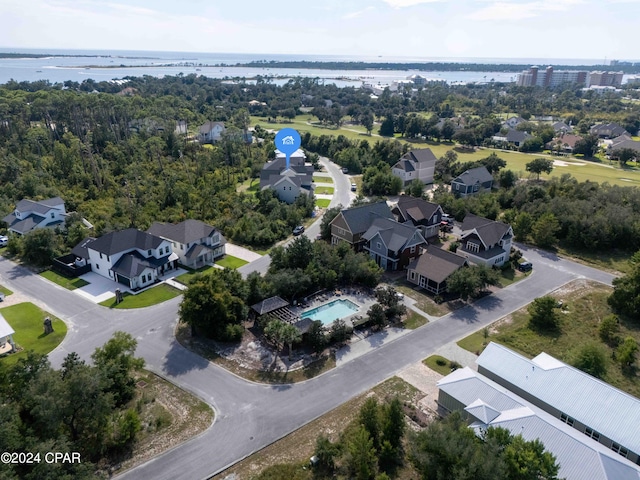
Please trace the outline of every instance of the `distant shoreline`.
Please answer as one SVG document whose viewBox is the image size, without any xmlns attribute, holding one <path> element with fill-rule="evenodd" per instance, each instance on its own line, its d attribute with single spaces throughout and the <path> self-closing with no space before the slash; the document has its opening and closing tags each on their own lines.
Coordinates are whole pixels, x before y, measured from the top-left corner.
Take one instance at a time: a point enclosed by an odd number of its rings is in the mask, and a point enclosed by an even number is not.
<svg viewBox="0 0 640 480">
<path fill-rule="evenodd" d="M 0 52 L 0 59 L 30 59 L 55 58 L 113 58 L 147 60 L 159 60 L 159 57 L 139 57 L 123 56 L 107 55 L 91 54 L 93 55 L 85 54 L 58 54 L 36 53 Z"/>
</svg>

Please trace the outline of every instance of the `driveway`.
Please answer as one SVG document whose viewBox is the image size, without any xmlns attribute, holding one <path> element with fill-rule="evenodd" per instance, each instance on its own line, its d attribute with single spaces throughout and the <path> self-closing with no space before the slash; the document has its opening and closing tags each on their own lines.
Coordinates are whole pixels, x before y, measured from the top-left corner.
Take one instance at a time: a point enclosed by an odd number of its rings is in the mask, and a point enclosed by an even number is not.
<svg viewBox="0 0 640 480">
<path fill-rule="evenodd" d="M 230 255 L 248 262 L 252 262 L 260 259 L 263 256 L 246 248 L 230 243 L 226 243 L 225 248 L 226 254 Z"/>
</svg>

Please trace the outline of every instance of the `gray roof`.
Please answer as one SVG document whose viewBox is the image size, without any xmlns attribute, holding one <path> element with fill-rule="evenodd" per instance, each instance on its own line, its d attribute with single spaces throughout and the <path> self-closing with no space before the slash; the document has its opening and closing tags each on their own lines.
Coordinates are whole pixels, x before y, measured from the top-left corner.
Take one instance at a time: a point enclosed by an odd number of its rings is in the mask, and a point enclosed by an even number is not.
<svg viewBox="0 0 640 480">
<path fill-rule="evenodd" d="M 612 386 L 558 360 L 544 353 L 530 360 L 505 347 L 491 342 L 477 360 L 478 365 L 490 371 L 494 374 L 577 420 L 632 451 L 640 454 L 640 438 L 638 427 L 640 423 L 640 400 Z"/>
<path fill-rule="evenodd" d="M 408 160 L 419 163 L 427 163 L 431 162 L 435 164 L 437 159 L 433 153 L 429 148 L 420 149 L 412 150 L 408 152 L 401 157 L 401 161 L 403 159 Z"/>
<path fill-rule="evenodd" d="M 189 260 L 197 258 L 201 253 L 212 250 L 211 248 L 205 245 L 199 244 L 194 244 L 185 254 L 185 258 Z"/>
<path fill-rule="evenodd" d="M 219 125 L 223 127 L 224 130 L 225 126 L 224 122 L 220 122 L 208 121 L 207 122 L 200 126 L 199 129 L 199 133 L 203 134 L 207 134 L 208 133 L 217 125 Z"/>
<path fill-rule="evenodd" d="M 105 254 L 110 255 L 133 249 L 147 250 L 157 248 L 163 242 L 162 238 L 150 234 L 133 228 L 130 228 L 125 230 L 112 232 L 102 236 L 89 244 L 88 247 L 93 250 Z"/>
<path fill-rule="evenodd" d="M 287 306 L 288 306 L 288 302 L 278 296 L 274 296 L 266 299 L 251 306 L 252 310 L 253 310 L 259 315 L 263 315 Z"/>
<path fill-rule="evenodd" d="M 572 131 L 573 133 L 573 128 L 569 125 L 562 121 L 558 121 L 553 124 L 552 127 L 553 128 L 555 132 L 560 132 L 562 131 L 571 133 Z"/>
<path fill-rule="evenodd" d="M 21 212 L 25 212 L 30 211 L 44 216 L 53 208 L 59 205 L 64 205 L 64 201 L 59 197 L 53 197 L 45 200 L 35 201 L 27 199 L 20 200 L 16 205 L 15 209 Z"/>
<path fill-rule="evenodd" d="M 470 234 L 475 230 L 481 240 L 487 248 L 498 243 L 506 235 L 511 235 L 510 230 L 511 229 L 510 225 L 504 223 L 491 220 L 471 214 L 467 214 L 464 219 L 461 227 L 462 233 L 462 238 L 464 238 Z"/>
<path fill-rule="evenodd" d="M 183 244 L 195 242 L 207 237 L 213 236 L 217 230 L 216 228 L 198 220 L 192 219 L 188 219 L 177 224 L 172 224 L 156 222 L 148 229 L 148 233 Z"/>
<path fill-rule="evenodd" d="M 628 137 L 623 136 L 620 140 L 614 139 L 611 144 L 609 148 L 610 151 L 613 152 L 617 150 L 626 149 L 631 149 L 640 152 L 640 141 L 635 141 Z"/>
<path fill-rule="evenodd" d="M 145 269 L 149 268 L 154 269 L 168 262 L 169 255 L 158 259 L 154 257 L 145 258 L 136 251 L 123 255 L 111 269 L 114 272 L 129 278 L 135 277 L 141 274 Z"/>
<path fill-rule="evenodd" d="M 37 225 L 43 221 L 46 217 L 35 214 L 32 214 L 27 217 L 23 219 L 17 219 L 14 213 L 10 213 L 12 214 L 7 215 L 3 220 L 11 229 L 21 234 L 27 233 L 33 230 Z"/>
<path fill-rule="evenodd" d="M 389 250 L 396 252 L 403 248 L 416 233 L 420 234 L 418 229 L 414 226 L 400 223 L 392 219 L 381 217 L 374 219 L 371 225 L 361 237 L 368 241 L 372 239 L 375 235 L 380 234 L 386 245 Z"/>
<path fill-rule="evenodd" d="M 415 171 L 415 169 L 412 162 L 408 160 L 402 159 L 395 164 L 394 164 L 392 168 L 397 168 L 402 170 L 406 172 L 411 172 Z"/>
<path fill-rule="evenodd" d="M 487 167 L 481 166 L 471 169 L 467 170 L 453 180 L 453 182 L 460 183 L 467 185 L 473 185 L 477 183 L 483 183 L 493 181 L 493 178 L 486 168 Z"/>
<path fill-rule="evenodd" d="M 455 371 L 438 382 L 440 389 L 467 406 L 466 411 L 478 420 L 470 425 L 477 431 L 482 431 L 490 427 L 502 427 L 508 429 L 514 435 L 521 435 L 527 441 L 538 439 L 544 444 L 545 448 L 555 456 L 560 467 L 559 477 L 569 480 L 640 480 L 640 468 L 603 445 L 599 443 L 528 402 L 517 395 L 469 368 L 469 366 Z M 495 413 L 500 413 L 493 418 Z"/>
<path fill-rule="evenodd" d="M 389 207 L 385 201 L 381 201 L 372 204 L 368 204 L 342 210 L 341 213 L 350 230 L 353 235 L 366 232 L 375 218 L 381 217 L 393 219 L 393 216 Z"/>
<path fill-rule="evenodd" d="M 417 223 L 423 220 L 430 220 L 436 212 L 440 209 L 440 205 L 426 201 L 427 200 L 406 195 L 401 195 L 396 206 L 393 210 L 394 214 L 397 210 L 405 220 L 412 220 Z"/>
<path fill-rule="evenodd" d="M 466 258 L 449 251 L 437 247 L 429 244 L 423 254 L 415 260 L 409 265 L 408 269 L 415 270 L 417 273 L 438 283 L 445 281 L 451 274 L 467 263 Z"/>
<path fill-rule="evenodd" d="M 91 237 L 87 237 L 75 246 L 70 252 L 77 257 L 81 258 L 88 259 L 89 257 L 87 246 L 91 243 L 97 239 Z"/>
<path fill-rule="evenodd" d="M 590 128 L 590 132 L 597 135 L 601 135 L 615 137 L 628 133 L 623 127 L 616 123 L 609 123 L 607 124 L 598 124 L 594 125 Z"/>
<path fill-rule="evenodd" d="M 515 129 L 511 129 L 507 132 L 506 136 L 507 142 L 523 142 L 527 139 L 532 137 L 531 135 L 526 132 L 517 130 Z"/>
</svg>

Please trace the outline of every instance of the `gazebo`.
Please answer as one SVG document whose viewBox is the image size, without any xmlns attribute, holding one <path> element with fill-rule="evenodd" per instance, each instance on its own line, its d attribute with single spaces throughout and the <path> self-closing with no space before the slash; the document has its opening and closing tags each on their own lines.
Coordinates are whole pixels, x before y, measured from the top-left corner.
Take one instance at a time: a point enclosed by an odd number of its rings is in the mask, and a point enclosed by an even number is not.
<svg viewBox="0 0 640 480">
<path fill-rule="evenodd" d="M 13 334 L 16 333 L 0 313 L 0 354 L 10 353 L 15 350 L 15 345 L 13 339 Z"/>
</svg>

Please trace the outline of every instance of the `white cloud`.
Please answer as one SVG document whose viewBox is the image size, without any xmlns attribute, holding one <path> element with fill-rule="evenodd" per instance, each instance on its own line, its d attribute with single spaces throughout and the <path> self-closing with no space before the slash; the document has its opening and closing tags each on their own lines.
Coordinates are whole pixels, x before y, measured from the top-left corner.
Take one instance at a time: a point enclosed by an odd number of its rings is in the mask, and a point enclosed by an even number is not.
<svg viewBox="0 0 640 480">
<path fill-rule="evenodd" d="M 375 10 L 375 7 L 371 6 L 366 7 L 366 8 L 346 14 L 342 16 L 342 19 L 351 19 L 359 17 L 367 13 L 367 12 Z"/>
<path fill-rule="evenodd" d="M 535 17 L 542 15 L 546 12 L 554 12 L 565 11 L 578 4 L 583 3 L 583 0 L 543 0 L 524 3 L 498 1 L 490 5 L 468 15 L 467 18 L 474 20 L 485 21 L 518 20 Z"/>
<path fill-rule="evenodd" d="M 444 0 L 382 0 L 386 3 L 392 7 L 396 8 L 400 8 L 413 6 L 421 4 L 432 3 L 443 1 Z"/>
</svg>

